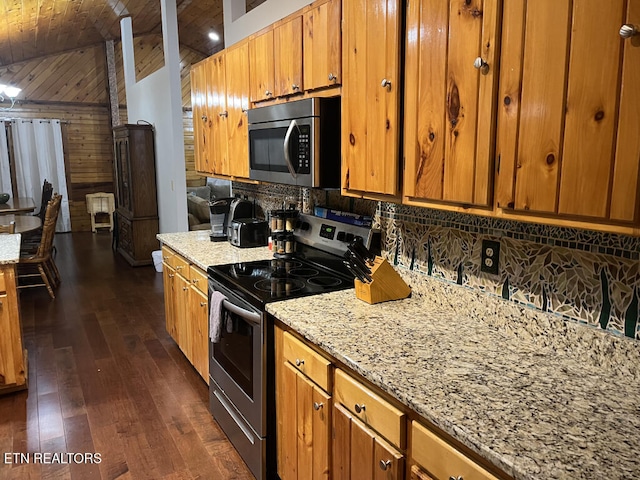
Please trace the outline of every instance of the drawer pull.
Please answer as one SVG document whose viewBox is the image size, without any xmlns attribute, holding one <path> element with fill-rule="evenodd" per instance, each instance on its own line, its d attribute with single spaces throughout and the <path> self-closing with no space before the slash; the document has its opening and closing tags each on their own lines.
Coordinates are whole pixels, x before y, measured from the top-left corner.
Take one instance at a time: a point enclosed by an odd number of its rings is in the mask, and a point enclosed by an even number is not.
<svg viewBox="0 0 640 480">
<path fill-rule="evenodd" d="M 183 291 L 189 290 L 188 289 L 189 287 L 184 286 L 182 287 Z"/>
<path fill-rule="evenodd" d="M 322 403 L 314 402 L 313 405 L 314 410 L 318 411 L 323 408 L 324 404 Z M 0 304 L 1 306 L 1 302 Z"/>
<path fill-rule="evenodd" d="M 193 280 L 192 278 L 192 283 L 194 284 L 198 283 L 199 279 L 195 278 Z"/>
<path fill-rule="evenodd" d="M 179 265 L 175 267 L 177 271 L 178 270 L 182 270 L 184 267 L 183 265 Z"/>
<path fill-rule="evenodd" d="M 172 273 L 171 273 L 167 275 L 170 277 L 168 278 L 172 278 L 176 275 Z"/>
<path fill-rule="evenodd" d="M 296 359 L 295 364 L 297 365 L 295 366 L 301 367 L 299 366 L 304 365 L 305 361 L 300 359 Z"/>
<path fill-rule="evenodd" d="M 450 475 L 449 480 L 464 480 L 462 476 L 456 476 L 458 477 L 452 476 L 451 477 Z"/>
<path fill-rule="evenodd" d="M 356 403 L 354 408 L 356 413 L 358 413 L 358 414 L 365 410 L 365 408 L 366 408 L 364 404 L 358 404 Z"/>
<path fill-rule="evenodd" d="M 379 465 L 380 469 L 384 471 L 387 471 L 391 466 L 391 462 L 390 460 L 384 461 L 386 460 L 380 460 Z"/>
<path fill-rule="evenodd" d="M 207 305 L 207 302 L 200 302 L 200 306 L 203 307 Z"/>
</svg>

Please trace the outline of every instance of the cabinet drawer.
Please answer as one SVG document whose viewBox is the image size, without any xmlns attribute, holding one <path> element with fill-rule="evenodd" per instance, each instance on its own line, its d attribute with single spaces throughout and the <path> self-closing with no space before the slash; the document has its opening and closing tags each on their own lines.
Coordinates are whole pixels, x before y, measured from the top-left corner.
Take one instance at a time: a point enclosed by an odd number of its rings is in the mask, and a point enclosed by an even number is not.
<svg viewBox="0 0 640 480">
<path fill-rule="evenodd" d="M 411 429 L 412 435 L 412 441 L 411 454 L 412 460 L 421 466 L 436 480 L 454 478 L 461 478 L 479 480 L 498 480 L 494 476 L 446 442 L 441 438 L 416 421 L 412 421 Z"/>
<path fill-rule="evenodd" d="M 162 258 L 163 262 L 172 267 L 174 267 L 173 258 L 176 254 L 170 248 L 166 246 L 162 246 L 161 250 L 162 252 Z"/>
<path fill-rule="evenodd" d="M 284 359 L 292 364 L 301 372 L 308 377 L 319 386 L 329 393 L 331 393 L 331 387 L 330 383 L 331 373 L 331 362 L 310 348 L 287 332 L 285 332 L 283 338 L 283 353 Z"/>
<path fill-rule="evenodd" d="M 179 255 L 175 254 L 172 261 L 177 274 L 179 274 L 186 279 L 190 278 L 189 277 L 189 265 L 188 261 Z"/>
<path fill-rule="evenodd" d="M 382 398 L 373 391 L 342 371 L 336 369 L 335 376 L 335 387 L 334 391 L 335 401 L 341 403 L 346 407 L 357 417 L 379 433 L 395 446 L 401 449 L 405 449 L 406 435 L 406 425 L 405 414 Z"/>
<path fill-rule="evenodd" d="M 192 264 L 189 269 L 189 276 L 191 284 L 197 288 L 201 292 L 206 295 L 208 294 L 208 278 L 206 273 L 199 268 Z"/>
</svg>

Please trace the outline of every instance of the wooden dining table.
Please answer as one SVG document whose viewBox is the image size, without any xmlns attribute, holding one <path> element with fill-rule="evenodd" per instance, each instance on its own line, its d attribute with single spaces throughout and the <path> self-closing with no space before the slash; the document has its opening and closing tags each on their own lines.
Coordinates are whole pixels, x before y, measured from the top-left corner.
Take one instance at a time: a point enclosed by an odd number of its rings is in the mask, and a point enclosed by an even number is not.
<svg viewBox="0 0 640 480">
<path fill-rule="evenodd" d="M 8 214 L 6 215 L 0 215 L 0 225 L 8 225 L 12 222 L 15 222 L 15 233 L 25 233 L 29 232 L 34 231 L 41 227 L 42 223 L 38 216 L 26 215 L 22 215 Z"/>
<path fill-rule="evenodd" d="M 36 207 L 34 200 L 30 197 L 14 197 L 16 198 L 11 198 L 5 203 L 0 205 L 0 215 L 18 213 L 29 213 L 34 211 Z"/>
</svg>

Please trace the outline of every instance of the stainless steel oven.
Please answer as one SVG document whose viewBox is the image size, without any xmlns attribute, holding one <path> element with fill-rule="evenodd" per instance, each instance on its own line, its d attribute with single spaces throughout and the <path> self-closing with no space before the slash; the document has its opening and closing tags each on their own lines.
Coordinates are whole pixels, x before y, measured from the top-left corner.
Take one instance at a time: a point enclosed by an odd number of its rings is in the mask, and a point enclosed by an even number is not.
<svg viewBox="0 0 640 480">
<path fill-rule="evenodd" d="M 250 178 L 256 180 L 309 187 L 336 188 L 340 187 L 340 97 L 331 98 L 311 98 L 251 109 L 248 112 Z"/>
<path fill-rule="evenodd" d="M 269 429 L 267 423 L 267 369 L 271 363 L 266 360 L 272 348 L 270 340 L 274 329 L 267 326 L 266 314 L 227 288 L 210 278 L 209 283 L 209 297 L 214 290 L 222 293 L 226 298 L 222 305 L 222 325 L 219 343 L 210 343 L 209 353 L 210 359 L 210 408 L 215 418 L 258 480 L 267 478 L 267 458 L 274 455 L 268 455 L 266 437 Z"/>
</svg>

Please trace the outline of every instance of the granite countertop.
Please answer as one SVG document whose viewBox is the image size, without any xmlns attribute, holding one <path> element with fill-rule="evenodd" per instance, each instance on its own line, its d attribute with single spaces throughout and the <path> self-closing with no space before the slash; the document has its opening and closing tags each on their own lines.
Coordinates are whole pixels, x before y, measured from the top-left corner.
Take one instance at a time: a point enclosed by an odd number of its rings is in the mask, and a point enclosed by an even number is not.
<svg viewBox="0 0 640 480">
<path fill-rule="evenodd" d="M 20 254 L 21 236 L 20 234 L 2 234 L 0 237 L 0 264 L 13 264 L 18 262 Z"/>
<path fill-rule="evenodd" d="M 209 230 L 205 231 L 195 231 L 175 233 L 158 234 L 156 237 L 161 243 L 169 247 L 177 253 L 183 256 L 202 269 L 206 271 L 207 267 L 211 265 L 218 265 L 268 259 L 273 257 L 273 252 L 266 247 L 246 248 L 239 248 L 232 245 L 228 241 L 212 242 L 209 237 Z"/>
<path fill-rule="evenodd" d="M 549 316 L 541 316 L 531 310 L 459 287 L 405 272 L 400 273 L 412 286 L 413 293 L 410 299 L 371 305 L 357 299 L 353 289 L 309 297 L 269 303 L 266 310 L 325 351 L 516 479 L 623 479 L 640 478 L 640 342 L 627 341 Z M 158 240 L 203 269 L 211 265 L 272 258 L 272 253 L 266 247 L 241 249 L 224 242 L 210 242 L 207 231 L 157 235 Z"/>
<path fill-rule="evenodd" d="M 267 304 L 267 311 L 309 340 L 516 479 L 561 479 L 640 478 L 640 399 L 638 378 L 621 374 L 621 370 L 588 364 L 554 348 L 545 348 L 502 331 L 490 322 L 481 321 L 456 309 L 436 305 L 415 291 L 410 299 L 371 305 L 357 299 L 353 289 Z"/>
</svg>

